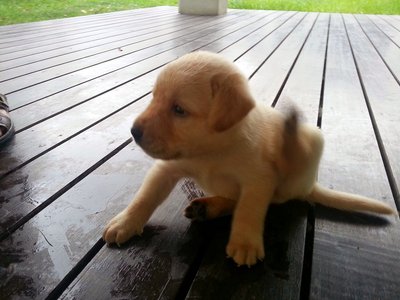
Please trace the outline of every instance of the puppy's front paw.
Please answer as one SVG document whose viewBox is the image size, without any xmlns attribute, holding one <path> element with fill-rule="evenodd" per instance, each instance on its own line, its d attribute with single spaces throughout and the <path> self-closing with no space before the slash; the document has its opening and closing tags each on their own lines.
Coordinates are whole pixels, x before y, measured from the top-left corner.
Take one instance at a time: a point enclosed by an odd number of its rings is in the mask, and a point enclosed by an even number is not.
<svg viewBox="0 0 400 300">
<path fill-rule="evenodd" d="M 135 235 L 140 235 L 143 231 L 143 224 L 140 223 L 134 220 L 134 218 L 125 211 L 122 211 L 109 222 L 106 227 L 103 233 L 103 240 L 108 244 L 117 243 L 115 244 L 119 245 L 125 242 Z"/>
<path fill-rule="evenodd" d="M 264 256 L 265 256 L 264 251 L 264 247 L 263 243 L 262 238 L 258 239 L 259 238 L 251 238 L 247 237 L 241 239 L 233 237 L 232 236 L 227 246 L 226 250 L 228 257 L 232 258 L 238 266 L 246 265 L 249 267 L 256 264 L 258 260 L 263 260 Z"/>
</svg>

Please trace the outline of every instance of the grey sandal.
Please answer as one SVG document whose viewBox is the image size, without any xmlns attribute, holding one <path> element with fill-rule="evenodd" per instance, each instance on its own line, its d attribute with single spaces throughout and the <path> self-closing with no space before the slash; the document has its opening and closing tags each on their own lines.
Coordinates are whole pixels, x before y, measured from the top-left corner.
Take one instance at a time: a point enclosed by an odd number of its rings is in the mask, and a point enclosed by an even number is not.
<svg viewBox="0 0 400 300">
<path fill-rule="evenodd" d="M 3 133 L 4 134 L 0 136 L 0 147 L 4 144 L 13 136 L 15 131 L 13 122 L 12 121 L 8 113 L 9 111 L 9 107 L 7 101 L 6 96 L 2 94 L 0 94 L 0 129 Z"/>
</svg>

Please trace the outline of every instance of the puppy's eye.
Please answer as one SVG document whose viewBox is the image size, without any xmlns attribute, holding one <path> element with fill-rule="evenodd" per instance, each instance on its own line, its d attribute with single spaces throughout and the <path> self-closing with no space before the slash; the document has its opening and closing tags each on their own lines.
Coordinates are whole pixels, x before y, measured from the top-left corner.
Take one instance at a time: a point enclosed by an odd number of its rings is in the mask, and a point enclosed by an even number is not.
<svg viewBox="0 0 400 300">
<path fill-rule="evenodd" d="M 172 108 L 173 111 L 175 115 L 182 117 L 187 116 L 187 112 L 180 106 L 178 105 L 174 105 Z"/>
</svg>

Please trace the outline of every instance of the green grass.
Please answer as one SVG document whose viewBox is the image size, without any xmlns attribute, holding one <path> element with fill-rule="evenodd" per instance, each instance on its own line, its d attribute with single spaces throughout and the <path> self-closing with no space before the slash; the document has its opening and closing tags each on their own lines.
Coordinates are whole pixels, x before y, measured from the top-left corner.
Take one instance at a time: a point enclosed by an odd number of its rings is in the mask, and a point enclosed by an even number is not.
<svg viewBox="0 0 400 300">
<path fill-rule="evenodd" d="M 230 0 L 228 5 L 232 8 L 260 9 L 281 10 L 286 10 L 322 12 L 360 13 L 369 14 L 400 14 L 400 0 Z"/>
<path fill-rule="evenodd" d="M 63 18 L 76 16 L 102 13 L 146 7 L 166 5 L 177 5 L 178 0 L 0 0 L 0 25 L 37 21 L 43 20 Z"/>
<path fill-rule="evenodd" d="M 177 5 L 178 0 L 0 0 L 0 25 L 12 24 L 19 23 L 84 15 L 132 9 L 144 7 L 164 5 Z M 313 11 L 330 12 L 358 13 L 381 14 L 400 14 L 400 0 L 228 0 L 230 8 L 262 9 L 279 10 Z"/>
</svg>

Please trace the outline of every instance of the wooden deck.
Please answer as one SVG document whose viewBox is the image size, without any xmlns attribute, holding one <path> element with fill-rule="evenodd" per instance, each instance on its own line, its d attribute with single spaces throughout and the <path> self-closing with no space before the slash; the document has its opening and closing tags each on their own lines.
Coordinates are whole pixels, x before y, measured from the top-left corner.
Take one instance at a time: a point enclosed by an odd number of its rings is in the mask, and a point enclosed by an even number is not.
<svg viewBox="0 0 400 300">
<path fill-rule="evenodd" d="M 180 16 L 172 6 L 0 27 L 0 92 L 8 97 L 17 131 L 14 140 L 0 150 L 0 299 L 152 299 L 400 299 L 400 222 L 398 217 L 380 217 L 362 214 L 351 214 L 295 202 L 271 208 L 266 226 L 266 260 L 253 268 L 238 268 L 224 256 L 230 225 L 228 218 L 206 223 L 191 223 L 181 214 L 188 201 L 200 193 L 189 180 L 181 181 L 166 202 L 154 215 L 140 238 L 136 238 L 121 248 L 105 246 L 100 237 L 105 223 L 129 202 L 152 162 L 131 140 L 129 129 L 132 121 L 149 102 L 153 82 L 162 66 L 186 53 L 200 49 L 218 52 L 235 62 L 247 75 L 256 98 L 280 109 L 289 98 L 298 104 L 308 122 L 320 126 L 325 134 L 326 146 L 318 180 L 327 186 L 376 198 L 399 208 L 400 158 L 400 16 L 383 16 L 232 10 L 224 17 Z"/>
</svg>

